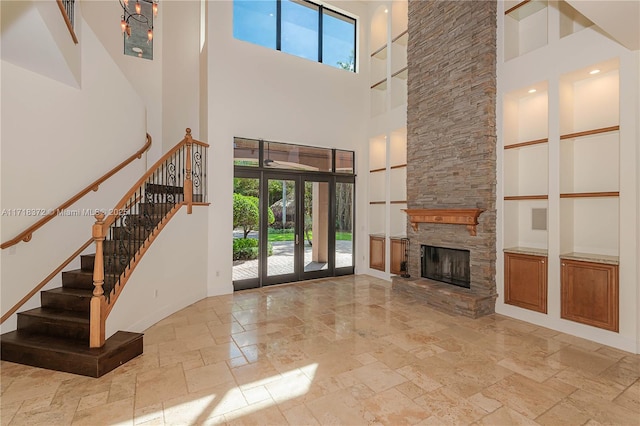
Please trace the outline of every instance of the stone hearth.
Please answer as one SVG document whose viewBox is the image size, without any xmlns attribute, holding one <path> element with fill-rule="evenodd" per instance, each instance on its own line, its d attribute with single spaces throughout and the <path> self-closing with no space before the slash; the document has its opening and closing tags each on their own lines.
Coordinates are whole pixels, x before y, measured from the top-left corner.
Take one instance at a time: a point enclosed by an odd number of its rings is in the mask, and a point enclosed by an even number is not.
<svg viewBox="0 0 640 426">
<path fill-rule="evenodd" d="M 408 278 L 394 277 L 392 280 L 392 287 L 394 291 L 407 294 L 429 306 L 447 313 L 469 317 L 475 319 L 490 314 L 494 313 L 495 301 L 498 295 L 480 295 L 469 289 L 463 288 L 440 282 L 422 278 Z"/>
</svg>

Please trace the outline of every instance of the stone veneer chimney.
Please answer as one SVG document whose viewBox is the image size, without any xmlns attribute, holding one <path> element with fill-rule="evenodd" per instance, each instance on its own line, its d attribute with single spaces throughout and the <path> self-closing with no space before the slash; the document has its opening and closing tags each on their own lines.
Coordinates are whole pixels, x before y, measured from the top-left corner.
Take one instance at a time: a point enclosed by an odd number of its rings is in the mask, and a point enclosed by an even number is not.
<svg viewBox="0 0 640 426">
<path fill-rule="evenodd" d="M 462 303 L 458 300 L 435 302 L 443 309 L 473 317 L 494 313 L 496 290 L 495 278 L 496 234 L 496 18 L 496 1 L 409 0 L 408 19 L 409 41 L 408 45 L 407 178 L 408 209 L 479 208 L 485 210 L 480 216 L 476 236 L 471 236 L 465 226 L 444 224 L 420 223 L 417 232 L 408 226 L 407 234 L 411 241 L 409 268 L 412 283 L 420 280 L 420 248 L 422 244 L 470 250 L 471 289 L 449 289 L 447 284 L 436 285 L 441 297 L 457 299 L 471 298 L 475 300 Z M 462 312 L 460 306 L 468 302 L 476 307 L 469 308 L 474 312 Z"/>
</svg>

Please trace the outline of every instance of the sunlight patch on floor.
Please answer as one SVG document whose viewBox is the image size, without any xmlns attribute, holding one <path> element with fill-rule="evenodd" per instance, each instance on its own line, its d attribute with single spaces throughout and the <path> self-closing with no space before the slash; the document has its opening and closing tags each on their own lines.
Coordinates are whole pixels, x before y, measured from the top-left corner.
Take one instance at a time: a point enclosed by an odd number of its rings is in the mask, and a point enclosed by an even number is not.
<svg viewBox="0 0 640 426">
<path fill-rule="evenodd" d="M 215 417 L 224 414 L 227 421 L 238 418 L 283 402 L 287 400 L 296 398 L 306 394 L 309 390 L 318 367 L 317 363 L 315 363 L 283 373 L 276 378 L 272 377 L 243 385 L 230 390 L 222 399 L 220 403 L 214 410 L 210 417 Z M 272 399 L 266 399 L 257 403 L 254 403 L 233 412 L 225 412 L 224 408 L 225 404 L 225 400 L 238 398 L 242 398 L 242 390 L 249 390 L 263 385 L 269 393 Z"/>
</svg>

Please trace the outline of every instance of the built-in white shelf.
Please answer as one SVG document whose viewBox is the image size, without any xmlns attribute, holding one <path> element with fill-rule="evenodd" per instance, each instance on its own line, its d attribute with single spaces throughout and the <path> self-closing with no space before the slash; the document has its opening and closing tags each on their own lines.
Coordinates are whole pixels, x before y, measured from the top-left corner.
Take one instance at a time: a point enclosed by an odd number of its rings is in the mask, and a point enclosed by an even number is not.
<svg viewBox="0 0 640 426">
<path fill-rule="evenodd" d="M 509 60 L 539 48 L 546 45 L 548 41 L 548 15 L 547 11 L 548 5 L 546 0 L 542 1 L 538 0 L 526 0 L 518 3 L 505 1 L 505 43 L 504 48 L 505 60 Z"/>
<path fill-rule="evenodd" d="M 557 2 L 560 18 L 560 37 L 563 38 L 594 25 L 594 23 L 574 9 L 571 5 L 564 1 Z"/>
<path fill-rule="evenodd" d="M 503 108 L 504 117 L 503 124 L 504 145 L 503 158 L 503 174 L 504 202 L 503 207 L 504 247 L 526 247 L 540 251 L 546 251 L 548 244 L 547 224 L 548 220 L 549 165 L 548 116 L 548 83 L 544 81 L 520 88 L 509 93 L 504 97 Z M 531 254 L 531 249 L 528 254 L 540 255 L 539 251 Z"/>
<path fill-rule="evenodd" d="M 369 144 L 368 202 L 369 216 L 369 235 L 376 234 L 374 253 L 370 252 L 370 268 L 387 273 L 391 272 L 389 262 L 382 269 L 380 264 L 385 262 L 380 257 L 380 237 L 387 238 L 391 235 L 406 235 L 407 217 L 403 210 L 407 209 L 406 179 L 407 165 L 406 140 L 406 112 L 408 71 L 407 67 L 408 21 L 408 0 L 398 0 L 385 3 L 371 3 L 372 13 L 370 45 L 370 92 L 372 128 L 381 129 L 383 134 L 370 139 Z M 393 257 L 388 243 L 385 250 L 387 260 Z"/>
<path fill-rule="evenodd" d="M 600 255 L 617 256 L 619 252 L 620 218 L 620 166 L 619 87 L 618 60 L 611 60 L 576 70 L 563 76 L 559 79 L 560 91 L 560 190 L 561 252 L 595 253 Z"/>
</svg>

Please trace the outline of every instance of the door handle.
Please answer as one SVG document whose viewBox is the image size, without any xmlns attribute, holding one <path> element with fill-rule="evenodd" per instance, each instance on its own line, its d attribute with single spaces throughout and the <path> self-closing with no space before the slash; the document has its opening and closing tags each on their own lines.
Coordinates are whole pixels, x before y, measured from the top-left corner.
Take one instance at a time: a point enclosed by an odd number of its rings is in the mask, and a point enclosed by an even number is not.
<svg viewBox="0 0 640 426">
<path fill-rule="evenodd" d="M 295 244 L 298 245 L 299 243 L 299 241 L 298 234 L 295 234 Z"/>
</svg>

